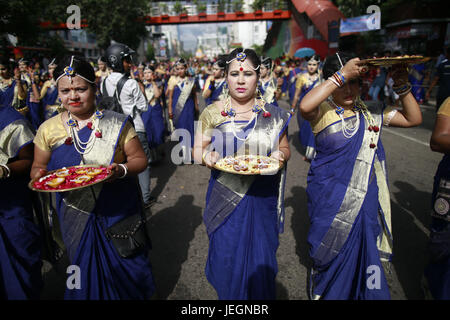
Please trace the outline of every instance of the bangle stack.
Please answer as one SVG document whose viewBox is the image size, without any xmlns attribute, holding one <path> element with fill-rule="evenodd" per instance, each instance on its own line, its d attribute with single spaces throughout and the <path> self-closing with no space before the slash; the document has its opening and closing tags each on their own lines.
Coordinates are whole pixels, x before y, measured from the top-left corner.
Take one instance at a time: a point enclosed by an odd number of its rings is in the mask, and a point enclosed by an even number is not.
<svg viewBox="0 0 450 320">
<path fill-rule="evenodd" d="M 122 179 L 125 178 L 128 172 L 128 169 L 126 165 L 124 164 L 118 164 L 119 166 L 123 168 L 124 172 L 124 174 L 120 177 L 118 178 Z"/>
<path fill-rule="evenodd" d="M 10 177 L 11 173 L 11 172 L 8 166 L 1 164 L 0 165 L 0 169 L 1 167 L 3 171 L 7 173 L 1 177 L 5 179 Z"/>
<path fill-rule="evenodd" d="M 406 84 L 404 84 L 397 86 L 393 86 L 393 89 L 396 94 L 400 96 L 403 96 L 407 94 L 411 91 L 411 85 L 408 81 Z"/>
<path fill-rule="evenodd" d="M 330 80 L 336 85 L 336 86 L 340 88 L 341 87 L 345 84 L 345 79 L 343 75 L 340 71 L 336 71 L 332 76 L 327 79 Z"/>
</svg>

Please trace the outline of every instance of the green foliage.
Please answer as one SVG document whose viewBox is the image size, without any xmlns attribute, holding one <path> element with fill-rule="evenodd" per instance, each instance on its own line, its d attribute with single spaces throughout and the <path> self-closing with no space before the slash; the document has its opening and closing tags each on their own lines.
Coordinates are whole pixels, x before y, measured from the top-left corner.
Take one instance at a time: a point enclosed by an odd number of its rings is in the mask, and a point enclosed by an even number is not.
<svg viewBox="0 0 450 320">
<path fill-rule="evenodd" d="M 183 7 L 183 6 L 180 1 L 177 0 L 174 5 L 173 8 L 174 12 L 178 15 L 182 13 L 184 8 Z"/>
<path fill-rule="evenodd" d="M 149 2 L 146 0 L 95 0 L 97 1 L 85 0 L 15 0 L 13 1 L 2 1 L 2 19 L 0 19 L 0 27 L 2 31 L 13 34 L 19 38 L 19 44 L 27 44 L 31 45 L 37 42 L 40 34 L 45 34 L 47 31 L 39 27 L 39 21 L 64 22 L 69 18 L 70 14 L 66 12 L 68 6 L 74 4 L 80 6 L 81 21 L 85 20 L 88 24 L 87 31 L 90 33 L 95 34 L 99 47 L 104 49 L 108 47 L 111 39 L 128 45 L 133 48 L 137 48 L 141 40 L 147 33 L 144 22 L 141 18 L 149 13 L 148 6 Z"/>
<path fill-rule="evenodd" d="M 333 2 L 344 15 L 346 18 L 355 17 L 368 14 L 367 13 L 367 8 L 371 5 L 375 4 L 379 4 L 376 1 L 372 0 L 333 0 Z"/>
<path fill-rule="evenodd" d="M 93 2 L 88 0 L 79 0 L 81 3 L 81 12 L 82 18 L 86 17 L 88 25 L 88 31 L 96 35 L 98 45 L 102 48 L 107 48 L 112 40 L 126 44 L 132 48 L 137 48 L 140 42 L 141 38 L 147 35 L 147 31 L 145 27 L 145 23 L 140 18 L 148 13 L 147 1 L 143 0 L 123 0 L 119 1 L 111 0 L 102 0 Z"/>
<path fill-rule="evenodd" d="M 153 46 L 152 43 L 150 43 L 147 45 L 146 56 L 147 61 L 155 60 L 155 51 Z"/>
<path fill-rule="evenodd" d="M 168 14 L 168 5 L 165 3 L 160 3 L 160 9 L 162 14 Z"/>
<path fill-rule="evenodd" d="M 233 0 L 232 4 L 233 6 L 233 11 L 237 12 L 242 11 L 242 8 L 244 4 L 244 1 L 242 0 Z"/>
<path fill-rule="evenodd" d="M 197 11 L 197 13 L 201 13 L 206 12 L 207 8 L 206 3 L 200 3 L 200 1 L 198 0 L 194 0 L 193 2 L 196 7 Z"/>
<path fill-rule="evenodd" d="M 226 0 L 218 0 L 217 3 L 218 6 L 217 9 L 218 12 L 225 12 L 226 10 Z"/>
<path fill-rule="evenodd" d="M 283 7 L 283 0 L 271 0 L 272 9 L 275 10 L 284 8 Z"/>
<path fill-rule="evenodd" d="M 250 47 L 255 51 L 258 56 L 262 56 L 263 54 L 263 45 L 259 45 L 255 44 Z"/>
<path fill-rule="evenodd" d="M 251 5 L 251 6 L 254 11 L 262 10 L 264 6 L 265 0 L 255 0 Z"/>
</svg>

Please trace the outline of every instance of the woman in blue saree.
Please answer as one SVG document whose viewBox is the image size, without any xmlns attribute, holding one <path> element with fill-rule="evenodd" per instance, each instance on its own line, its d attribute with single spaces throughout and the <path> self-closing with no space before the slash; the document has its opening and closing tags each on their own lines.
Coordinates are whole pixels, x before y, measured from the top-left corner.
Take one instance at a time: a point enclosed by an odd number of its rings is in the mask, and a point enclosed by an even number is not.
<svg viewBox="0 0 450 320">
<path fill-rule="evenodd" d="M 425 275 L 428 282 L 429 289 L 434 299 L 439 300 L 450 300 L 450 197 L 450 141 L 448 133 L 450 128 L 450 97 L 443 102 L 438 111 L 434 130 L 430 142 L 431 149 L 436 152 L 444 153 L 443 158 L 439 164 L 434 180 L 432 195 L 432 222 L 430 228 L 430 243 L 429 241 L 430 260 L 428 265 L 425 270 Z"/>
<path fill-rule="evenodd" d="M 33 147 L 32 142 L 34 137 L 33 130 L 27 120 L 10 106 L 0 106 L 0 225 L 0 299 L 38 299 L 42 288 L 40 246 L 41 246 L 39 230 L 33 220 L 33 213 L 31 197 L 31 190 L 27 187 L 33 156 Z"/>
<path fill-rule="evenodd" d="M 57 65 L 55 62 L 55 58 L 48 66 L 49 79 L 44 83 L 42 87 L 40 92 L 41 106 L 44 114 L 43 119 L 44 121 L 58 114 L 58 107 L 60 102 L 58 98 L 58 92 L 57 88 L 56 83 L 53 77 L 53 73 Z"/>
<path fill-rule="evenodd" d="M 289 81 L 288 88 L 289 99 L 291 102 L 294 98 L 296 89 L 296 85 L 297 77 L 305 71 L 300 68 L 300 63 L 299 61 L 297 62 L 292 62 L 292 68 L 290 72 L 288 77 Z"/>
<path fill-rule="evenodd" d="M 277 79 L 273 77 L 272 73 L 273 63 L 272 59 L 269 57 L 261 57 L 260 76 L 258 88 L 263 98 L 266 102 L 270 104 L 278 107 L 277 101 L 281 95 L 281 79 L 279 80 L 280 84 L 279 86 Z"/>
<path fill-rule="evenodd" d="M 212 75 L 206 79 L 202 95 L 205 100 L 206 106 L 211 104 L 218 100 L 226 87 L 225 79 L 224 76 L 225 62 L 221 56 L 214 63 L 212 67 Z"/>
<path fill-rule="evenodd" d="M 27 95 L 26 103 L 29 109 L 29 113 L 27 114 L 28 118 L 36 131 L 43 121 L 43 113 L 41 112 L 40 93 L 39 86 L 40 78 L 38 74 L 29 74 L 29 78 L 31 79 L 31 83 L 30 83 Z"/>
<path fill-rule="evenodd" d="M 186 130 L 189 135 L 190 141 L 184 141 L 185 135 L 181 136 L 179 140 L 182 146 L 183 154 L 183 159 L 188 159 L 190 156 L 194 141 L 194 125 L 195 117 L 199 110 L 198 105 L 194 78 L 187 77 L 187 64 L 184 59 L 180 59 L 175 65 L 178 76 L 169 82 L 168 87 L 169 94 L 168 92 L 169 101 L 168 108 L 169 118 L 173 120 L 174 129 L 181 129 Z"/>
<path fill-rule="evenodd" d="M 79 267 L 79 285 L 67 286 L 65 299 L 89 300 L 118 299 L 150 299 L 155 289 L 148 254 L 148 245 L 128 256 L 124 257 L 120 254 L 110 236 L 106 236 L 106 230 L 120 222 L 136 215 L 142 216 L 143 207 L 136 175 L 147 167 L 147 160 L 131 121 L 127 116 L 107 110 L 101 111 L 95 108 L 95 76 L 93 68 L 88 62 L 72 56 L 64 59 L 55 71 L 54 77 L 56 81 L 60 98 L 66 111 L 47 120 L 40 126 L 35 139 L 35 156 L 31 174 L 33 178 L 45 175 L 46 171 L 81 164 L 104 165 L 109 167 L 114 174 L 108 182 L 89 187 L 56 194 L 56 206 L 63 239 L 71 265 Z M 126 232 L 133 232 L 127 228 Z"/>
<path fill-rule="evenodd" d="M 425 65 L 426 64 L 422 63 L 420 64 L 416 64 L 411 67 L 409 76 L 409 80 L 411 84 L 412 88 L 411 91 L 415 98 L 418 102 L 419 104 L 423 104 L 425 96 L 425 89 L 423 85 L 423 84 L 425 77 Z"/>
<path fill-rule="evenodd" d="M 213 168 L 214 163 L 221 157 L 238 154 L 255 154 L 268 155 L 285 163 L 290 158 L 290 152 L 287 137 L 287 130 L 290 114 L 282 109 L 266 103 L 261 99 L 257 99 L 256 91 L 260 64 L 259 58 L 253 50 L 239 48 L 232 51 L 227 59 L 226 77 L 230 95 L 208 107 L 201 113 L 193 154 L 197 163 L 201 163 L 211 168 L 211 176 L 207 192 L 204 216 L 204 221 L 209 238 L 209 251 L 205 270 L 207 278 L 217 292 L 219 299 L 276 299 L 275 280 L 277 272 L 276 252 L 278 247 L 278 234 L 283 231 L 284 208 L 283 202 L 286 167 L 271 175 L 259 175 L 245 176 L 219 171 Z"/>
<path fill-rule="evenodd" d="M 407 80 L 406 66 L 397 66 L 393 72 L 393 77 L 403 108 L 398 111 L 392 108 L 383 108 L 375 103 L 369 107 L 359 99 L 360 89 L 358 79 L 368 68 L 359 64 L 359 58 L 352 59 L 348 54 L 337 54 L 327 58 L 323 68 L 324 82 L 310 91 L 303 99 L 300 105 L 302 116 L 309 121 L 316 138 L 316 156 L 311 163 L 307 181 L 308 209 L 311 223 L 308 238 L 313 265 L 310 282 L 310 299 L 391 299 L 381 260 L 389 261 L 392 251 L 392 240 L 389 195 L 384 151 L 380 137 L 382 125 L 405 127 L 415 126 L 421 123 L 422 118 L 419 106 L 410 91 L 411 87 Z"/>
<path fill-rule="evenodd" d="M 146 66 L 144 69 L 144 81 L 145 93 L 149 107 L 147 111 L 141 114 L 142 119 L 146 130 L 148 142 L 150 149 L 151 159 L 149 159 L 149 163 L 156 162 L 160 159 L 160 152 L 158 152 L 158 147 L 162 146 L 164 142 L 165 122 L 164 124 L 163 110 L 160 98 L 162 94 L 162 83 L 156 81 L 156 76 L 154 68 L 151 66 Z"/>
<path fill-rule="evenodd" d="M 291 106 L 291 112 L 295 113 L 297 107 L 305 95 L 313 88 L 321 83 L 319 67 L 320 59 L 319 55 L 314 55 L 308 59 L 307 72 L 302 74 L 297 77 L 295 94 Z M 309 122 L 303 119 L 300 112 L 298 112 L 297 117 L 299 128 L 299 139 L 301 144 L 305 149 L 305 155 L 304 160 L 311 162 L 315 155 L 315 138 L 310 125 Z"/>
<path fill-rule="evenodd" d="M 26 104 L 27 92 L 27 87 L 26 82 L 21 80 L 21 74 L 19 70 L 15 64 L 4 58 L 0 63 L 0 105 L 7 107 L 12 107 L 18 111 L 23 115 L 26 116 L 29 110 Z"/>
</svg>

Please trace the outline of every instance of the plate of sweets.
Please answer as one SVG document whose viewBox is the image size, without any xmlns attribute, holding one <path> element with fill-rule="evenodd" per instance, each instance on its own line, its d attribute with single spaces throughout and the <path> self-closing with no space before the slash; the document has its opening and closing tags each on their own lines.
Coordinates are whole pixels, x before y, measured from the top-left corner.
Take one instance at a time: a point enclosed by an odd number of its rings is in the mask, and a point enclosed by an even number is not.
<svg viewBox="0 0 450 320">
<path fill-rule="evenodd" d="M 406 64 L 410 65 L 417 64 L 429 61 L 431 57 L 426 57 L 419 55 L 402 55 L 404 56 L 389 57 L 385 57 L 369 59 L 362 60 L 358 62 L 358 65 L 381 66 L 390 66 L 396 64 Z"/>
<path fill-rule="evenodd" d="M 91 165 L 76 165 L 78 166 L 64 167 L 60 169 L 49 171 L 44 177 L 32 179 L 28 185 L 31 190 L 39 192 L 62 192 L 76 190 L 97 184 L 103 182 L 112 175 L 112 171 L 105 166 Z"/>
<path fill-rule="evenodd" d="M 214 168 L 226 172 L 235 174 L 248 175 L 267 175 L 276 174 L 283 164 L 278 160 L 267 156 L 259 155 L 239 155 L 235 156 L 227 156 L 221 159 L 215 163 Z"/>
</svg>

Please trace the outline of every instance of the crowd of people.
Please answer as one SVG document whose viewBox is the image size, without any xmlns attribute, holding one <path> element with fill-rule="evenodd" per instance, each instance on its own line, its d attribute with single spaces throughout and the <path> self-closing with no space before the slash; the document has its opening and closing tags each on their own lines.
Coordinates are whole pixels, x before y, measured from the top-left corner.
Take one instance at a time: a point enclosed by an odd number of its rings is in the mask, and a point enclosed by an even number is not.
<svg viewBox="0 0 450 320">
<path fill-rule="evenodd" d="M 159 170 L 155 164 L 164 160 L 163 146 L 170 135 L 179 137 L 182 163 L 197 163 L 211 169 L 203 216 L 209 240 L 205 274 L 220 299 L 247 300 L 276 299 L 275 280 L 278 269 L 276 254 L 284 222 L 284 190 L 286 179 L 286 164 L 274 175 L 238 175 L 218 170 L 213 166 L 219 159 L 254 150 L 284 165 L 292 158 L 286 131 L 292 117 L 297 117 L 305 164 L 309 166 L 307 185 L 310 256 L 313 262 L 308 294 L 311 299 L 390 299 L 390 294 L 382 263 L 391 259 L 392 251 L 391 212 L 384 149 L 380 138 L 383 126 L 410 127 L 421 125 L 422 115 L 419 105 L 429 96 L 423 88 L 423 66 L 394 65 L 390 68 L 370 68 L 353 54 L 340 52 L 324 59 L 316 54 L 301 60 L 258 56 L 254 50 L 239 48 L 208 61 L 179 59 L 172 62 L 135 63 L 133 49 L 116 42 L 94 63 L 73 55 L 49 62 L 44 71 L 37 62 L 1 60 L 0 138 L 0 298 L 5 299 L 38 299 L 43 285 L 41 271 L 45 239 L 57 237 L 48 225 L 58 226 L 61 235 L 60 250 L 66 250 L 70 263 L 80 268 L 80 287 L 66 289 L 65 299 L 149 299 L 155 296 L 155 284 L 148 255 L 150 240 L 145 227 L 154 199 L 151 195 L 150 170 Z M 444 59 L 439 68 L 439 109 L 431 143 L 432 149 L 445 154 L 436 175 L 433 195 L 431 237 L 432 259 L 424 272 L 435 299 L 450 299 L 449 206 L 449 163 L 450 99 L 440 91 L 448 92 L 448 60 Z M 55 193 L 52 201 L 47 194 L 32 192 L 27 186 L 30 179 L 40 179 L 49 171 L 81 164 L 108 166 L 112 173 L 107 182 L 87 188 Z M 366 280 L 369 269 L 375 266 L 381 271 L 378 291 L 368 287 Z M 289 111 L 279 106 L 280 100 L 288 101 Z"/>
</svg>

